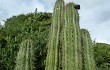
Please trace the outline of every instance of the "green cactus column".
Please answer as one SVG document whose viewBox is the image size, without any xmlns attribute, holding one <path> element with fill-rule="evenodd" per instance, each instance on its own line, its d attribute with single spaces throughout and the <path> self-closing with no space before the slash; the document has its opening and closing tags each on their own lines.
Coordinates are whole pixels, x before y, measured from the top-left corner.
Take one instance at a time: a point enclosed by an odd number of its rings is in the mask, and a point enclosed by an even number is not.
<svg viewBox="0 0 110 70">
<path fill-rule="evenodd" d="M 95 64 L 93 51 L 92 40 L 91 40 L 89 32 L 85 29 L 81 29 L 81 38 L 82 50 L 82 54 L 83 60 L 82 58 L 83 63 L 83 67 L 82 70 L 95 70 Z"/>
<path fill-rule="evenodd" d="M 16 62 L 15 70 L 33 70 L 34 68 L 34 49 L 33 45 L 32 40 L 28 39 L 24 41 L 20 44 L 20 48 L 19 51 L 17 55 Z"/>
<path fill-rule="evenodd" d="M 74 3 L 70 3 L 66 5 L 65 14 L 65 19 L 64 34 L 64 47 L 62 48 L 63 50 L 63 60 L 62 58 L 63 62 L 63 70 L 81 70 L 82 63 L 81 65 L 82 62 L 81 59 L 81 45 L 80 38 L 80 34 L 79 29 L 80 31 L 79 24 L 79 15 L 77 11 L 74 7 Z"/>
<path fill-rule="evenodd" d="M 78 58 L 79 62 L 78 65 L 80 70 L 82 69 L 82 55 L 81 42 L 81 37 L 80 32 L 79 19 L 79 14 L 77 10 L 76 9 L 76 12 L 75 21 L 76 19 L 75 24 L 76 22 L 77 35 L 78 35 L 77 39 L 78 43 L 77 41 L 78 49 Z"/>
<path fill-rule="evenodd" d="M 58 57 L 62 54 L 58 53 L 62 51 L 58 49 L 61 48 L 61 44 L 60 41 L 61 43 L 61 38 L 62 26 L 64 19 L 63 21 L 64 17 L 63 19 L 64 13 L 63 14 L 64 10 L 64 6 L 65 8 L 64 1 L 62 0 L 57 0 L 55 4 L 54 10 L 53 13 L 52 22 L 50 36 L 49 41 L 47 47 L 48 45 L 48 51 L 46 59 L 46 65 L 45 70 L 59 70 L 60 68 L 60 63 L 61 65 L 60 61 L 61 63 L 60 59 L 62 59 Z"/>
</svg>

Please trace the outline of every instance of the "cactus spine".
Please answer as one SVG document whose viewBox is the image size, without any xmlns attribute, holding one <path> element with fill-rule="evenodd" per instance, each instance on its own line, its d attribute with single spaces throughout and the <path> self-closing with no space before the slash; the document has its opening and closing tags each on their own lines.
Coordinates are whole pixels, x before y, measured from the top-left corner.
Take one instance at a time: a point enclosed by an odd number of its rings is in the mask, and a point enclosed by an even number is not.
<svg viewBox="0 0 110 70">
<path fill-rule="evenodd" d="M 63 15 L 65 4 L 64 6 L 64 1 L 62 0 L 57 0 L 55 5 L 52 19 L 51 31 L 50 35 L 51 33 L 48 45 L 48 51 L 46 61 L 46 65 L 45 70 L 59 70 L 59 65 L 60 67 L 59 63 L 60 65 L 59 60 L 59 56 L 62 54 L 59 54 L 59 47 L 62 47 L 60 46 L 61 44 L 60 45 L 61 37 L 60 38 L 61 34 L 59 33 L 63 32 L 61 30 L 63 22 Z"/>
<path fill-rule="evenodd" d="M 81 38 L 82 50 L 82 54 L 83 60 L 82 58 L 83 62 L 83 70 L 95 70 L 95 65 L 94 59 L 93 55 L 94 57 L 93 52 L 92 40 L 91 40 L 89 32 L 85 29 L 81 29 Z"/>
<path fill-rule="evenodd" d="M 34 49 L 33 45 L 32 40 L 28 39 L 24 41 L 20 44 L 20 48 L 16 59 L 16 63 L 15 70 L 33 70 L 34 66 L 33 64 L 34 56 Z"/>
<path fill-rule="evenodd" d="M 79 19 L 78 21 L 79 17 L 79 14 L 78 14 L 76 9 L 74 7 L 74 3 L 70 3 L 66 5 L 65 14 L 65 18 L 64 33 L 64 42 L 63 57 L 62 61 L 63 59 L 63 65 L 64 63 L 63 68 L 64 66 L 63 70 L 81 70 L 81 65 L 82 67 L 81 62 L 81 57 L 80 46 L 81 46 L 80 42 L 81 44 L 80 39 L 80 34 L 79 29 L 80 31 L 79 26 Z"/>
</svg>

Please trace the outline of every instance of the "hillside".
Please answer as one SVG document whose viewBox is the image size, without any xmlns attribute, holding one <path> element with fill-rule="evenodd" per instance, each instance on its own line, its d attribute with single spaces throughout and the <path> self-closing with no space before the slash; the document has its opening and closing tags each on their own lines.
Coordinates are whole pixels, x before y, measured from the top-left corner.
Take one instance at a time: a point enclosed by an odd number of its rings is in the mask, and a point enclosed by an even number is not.
<svg viewBox="0 0 110 70">
<path fill-rule="evenodd" d="M 35 48 L 35 54 L 34 59 L 35 57 L 34 65 L 36 70 L 43 70 L 45 65 L 44 66 L 44 62 L 46 55 L 46 45 L 48 41 L 48 35 L 51 23 L 51 15 L 53 14 L 44 12 L 40 12 L 38 13 L 33 13 L 25 14 L 21 14 L 17 16 L 13 16 L 7 19 L 5 23 L 5 25 L 0 27 L 0 70 L 13 70 L 15 66 L 16 62 L 17 52 L 19 51 L 20 45 L 23 41 L 27 39 L 31 39 L 33 41 L 33 45 Z"/>
</svg>

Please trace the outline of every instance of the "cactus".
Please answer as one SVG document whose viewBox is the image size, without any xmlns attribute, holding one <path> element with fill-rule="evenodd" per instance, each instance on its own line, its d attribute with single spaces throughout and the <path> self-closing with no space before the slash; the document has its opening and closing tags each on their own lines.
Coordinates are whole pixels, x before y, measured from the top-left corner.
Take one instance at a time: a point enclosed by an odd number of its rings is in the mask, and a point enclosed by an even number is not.
<svg viewBox="0 0 110 70">
<path fill-rule="evenodd" d="M 64 6 L 64 1 L 62 0 L 57 0 L 55 4 L 53 15 L 52 20 L 51 30 L 50 35 L 49 41 L 47 47 L 48 45 L 48 50 L 46 60 L 46 65 L 45 70 L 59 70 L 60 67 L 59 67 L 61 63 L 59 62 L 61 58 L 58 57 L 61 55 L 59 52 L 60 51 L 61 53 L 61 50 L 58 49 L 61 48 L 61 42 L 60 44 L 61 38 L 62 26 L 64 19 L 63 21 L 64 18 L 63 17 L 64 13 L 63 15 L 65 4 Z"/>
<path fill-rule="evenodd" d="M 57 0 L 55 6 L 53 14 L 53 16 L 51 28 L 49 41 L 47 47 L 48 47 L 48 51 L 46 61 L 46 65 L 45 70 L 91 70 L 91 69 L 95 70 L 95 63 L 93 58 L 93 54 L 92 43 L 88 32 L 86 31 L 81 30 L 82 37 L 80 34 L 79 17 L 78 11 L 77 10 L 79 9 L 75 9 L 75 4 L 73 3 L 68 3 L 65 8 L 64 1 L 62 0 Z M 91 64 L 92 62 L 92 66 Z M 88 47 L 89 46 L 91 47 Z"/>
<path fill-rule="evenodd" d="M 28 39 L 24 41 L 20 44 L 20 48 L 16 59 L 16 63 L 15 70 L 33 70 L 34 66 L 33 64 L 34 62 L 33 63 L 34 57 L 34 49 L 33 45 L 32 40 Z"/>
<path fill-rule="evenodd" d="M 63 60 L 62 58 L 63 62 L 63 70 L 81 70 L 81 65 L 82 67 L 81 62 L 81 50 L 80 52 L 81 48 L 80 50 L 81 45 L 80 38 L 80 34 L 79 29 L 80 31 L 79 24 L 79 15 L 77 11 L 74 7 L 74 3 L 69 3 L 66 5 L 65 14 L 65 18 L 64 33 L 64 47 L 62 48 L 63 50 Z"/>
<path fill-rule="evenodd" d="M 82 54 L 83 60 L 82 58 L 83 64 L 83 68 L 81 69 L 86 70 L 95 70 L 95 64 L 93 52 L 92 40 L 91 40 L 89 32 L 85 29 L 81 29 L 81 38 L 82 50 Z"/>
<path fill-rule="evenodd" d="M 77 35 L 78 35 L 77 39 L 78 43 L 77 41 L 78 49 L 78 56 L 79 60 L 78 58 L 79 61 L 78 66 L 79 66 L 79 70 L 83 69 L 82 68 L 82 55 L 81 42 L 81 37 L 80 32 L 79 19 L 79 14 L 77 10 L 76 10 L 75 23 L 76 23 Z"/>
</svg>

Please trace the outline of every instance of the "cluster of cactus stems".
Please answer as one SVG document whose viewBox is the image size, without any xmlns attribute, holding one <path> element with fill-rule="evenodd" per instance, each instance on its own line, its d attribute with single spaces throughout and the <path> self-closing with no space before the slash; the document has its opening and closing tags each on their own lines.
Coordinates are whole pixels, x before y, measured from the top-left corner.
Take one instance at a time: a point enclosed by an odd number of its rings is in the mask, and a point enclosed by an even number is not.
<svg viewBox="0 0 110 70">
<path fill-rule="evenodd" d="M 55 4 L 54 10 L 53 13 L 51 29 L 49 36 L 49 41 L 47 45 L 48 49 L 47 53 L 46 62 L 45 70 L 95 70 L 95 62 L 93 58 L 93 52 L 92 41 L 90 37 L 89 32 L 87 30 L 83 29 L 80 30 L 79 23 L 79 15 L 77 9 L 75 9 L 75 4 L 71 2 L 72 3 L 68 3 L 65 7 L 65 4 L 63 0 L 57 0 Z M 33 43 L 31 39 L 28 39 L 24 41 L 20 44 L 20 48 L 19 51 L 17 55 L 16 62 L 15 70 L 33 70 L 34 68 L 34 50 Z"/>
<path fill-rule="evenodd" d="M 93 53 L 92 42 L 89 35 L 88 34 L 90 33 L 84 34 L 82 30 L 80 32 L 79 21 L 79 15 L 77 9 L 74 8 L 75 4 L 73 3 L 68 3 L 65 7 L 64 1 L 62 0 L 57 0 L 55 4 L 54 10 L 53 12 L 52 23 L 51 28 L 49 41 L 47 47 L 48 47 L 48 51 L 46 61 L 46 65 L 45 70 L 92 70 L 90 69 L 95 70 L 95 63 L 93 57 Z"/>
<path fill-rule="evenodd" d="M 94 58 L 93 50 L 92 41 L 90 37 L 90 36 L 89 32 L 85 29 L 81 29 L 81 37 L 82 51 L 82 58 L 83 62 L 82 60 L 83 64 L 82 67 L 83 65 L 83 70 L 95 70 L 95 62 L 93 58 Z"/>
<path fill-rule="evenodd" d="M 20 48 L 19 51 L 17 55 L 16 62 L 15 70 L 33 70 L 34 68 L 34 50 L 33 43 L 31 39 L 28 39 L 24 41 L 20 44 Z"/>
</svg>

